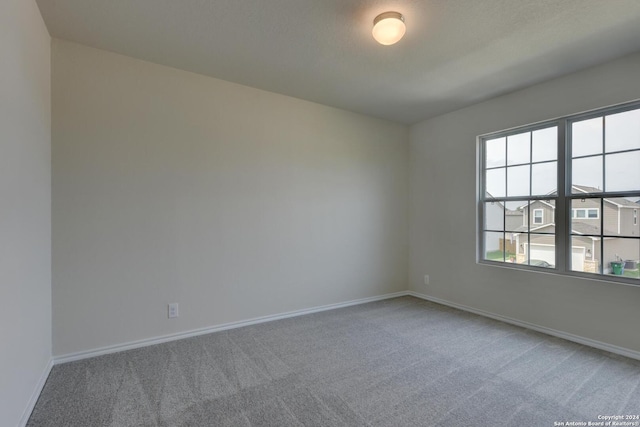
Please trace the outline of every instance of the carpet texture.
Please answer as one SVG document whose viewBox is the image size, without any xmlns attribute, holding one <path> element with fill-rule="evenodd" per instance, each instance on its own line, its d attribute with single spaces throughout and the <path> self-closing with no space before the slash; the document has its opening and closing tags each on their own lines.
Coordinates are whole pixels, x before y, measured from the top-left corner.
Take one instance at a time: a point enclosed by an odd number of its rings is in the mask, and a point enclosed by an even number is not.
<svg viewBox="0 0 640 427">
<path fill-rule="evenodd" d="M 640 414 L 640 362 L 614 355 L 411 297 L 403 297 L 261 324 L 55 366 L 52 371 L 27 426 L 395 426 L 553 426 L 555 422 L 598 421 L 598 415 Z"/>
</svg>

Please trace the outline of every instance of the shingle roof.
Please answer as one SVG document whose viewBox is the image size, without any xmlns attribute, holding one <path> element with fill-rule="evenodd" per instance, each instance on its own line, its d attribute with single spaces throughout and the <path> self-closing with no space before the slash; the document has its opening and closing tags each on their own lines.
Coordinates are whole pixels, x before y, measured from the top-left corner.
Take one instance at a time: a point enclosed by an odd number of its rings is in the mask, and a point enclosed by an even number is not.
<svg viewBox="0 0 640 427">
<path fill-rule="evenodd" d="M 607 198 L 604 200 L 610 201 L 616 204 L 623 206 L 637 207 L 637 202 L 635 203 L 625 198 Z"/>
<path fill-rule="evenodd" d="M 573 232 L 581 234 L 600 234 L 600 230 L 599 227 L 592 225 L 580 222 L 572 222 L 571 227 Z"/>
<path fill-rule="evenodd" d="M 598 193 L 602 192 L 602 190 L 596 187 L 587 186 L 579 185 L 575 185 L 575 184 L 571 186 L 586 193 Z"/>
<path fill-rule="evenodd" d="M 626 198 L 618 197 L 614 197 L 612 198 L 605 198 L 604 200 L 621 206 L 625 206 L 632 207 L 636 208 L 639 203 L 640 205 L 640 199 L 634 202 Z M 574 185 L 572 186 L 587 193 L 600 193 L 603 191 L 595 187 L 584 186 L 580 185 Z M 522 215 L 522 209 L 528 205 L 526 204 L 519 207 L 515 210 L 505 209 L 505 214 L 509 216 L 513 216 Z M 550 199 L 548 200 L 540 200 L 554 207 L 555 207 L 555 199 Z M 488 192 L 486 192 L 486 199 L 493 199 L 493 196 Z M 503 203 L 499 201 L 495 201 L 494 203 L 498 203 L 500 207 L 504 207 Z M 548 195 L 553 196 L 557 195 L 557 192 L 553 192 Z"/>
<path fill-rule="evenodd" d="M 577 234 L 600 235 L 599 227 L 579 222 L 573 222 L 571 226 L 572 232 Z M 536 227 L 532 227 L 531 233 L 534 233 L 538 230 L 545 233 L 555 233 L 555 224 L 551 223 L 545 225 Z M 527 232 L 528 230 L 527 226 L 520 226 L 515 229 L 511 230 L 507 230 L 507 232 L 516 233 L 520 233 Z M 605 234 L 617 234 L 615 231 L 605 230 Z"/>
<path fill-rule="evenodd" d="M 622 206 L 631 206 L 635 207 L 636 204 L 640 202 L 640 201 L 634 202 L 628 199 L 619 197 L 615 197 L 611 198 L 605 198 L 605 200 Z M 602 191 L 601 189 L 594 187 L 579 185 L 573 185 L 573 187 L 579 190 L 583 191 L 587 193 L 601 193 Z"/>
</svg>

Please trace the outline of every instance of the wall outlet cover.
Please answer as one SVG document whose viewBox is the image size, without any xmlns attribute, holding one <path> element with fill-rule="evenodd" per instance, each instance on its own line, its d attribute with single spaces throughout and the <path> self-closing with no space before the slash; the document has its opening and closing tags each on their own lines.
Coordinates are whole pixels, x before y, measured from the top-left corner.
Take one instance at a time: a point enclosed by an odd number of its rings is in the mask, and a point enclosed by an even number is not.
<svg viewBox="0 0 640 427">
<path fill-rule="evenodd" d="M 175 318 L 179 317 L 178 304 L 179 303 L 170 303 L 168 306 L 168 317 L 171 318 Z"/>
</svg>

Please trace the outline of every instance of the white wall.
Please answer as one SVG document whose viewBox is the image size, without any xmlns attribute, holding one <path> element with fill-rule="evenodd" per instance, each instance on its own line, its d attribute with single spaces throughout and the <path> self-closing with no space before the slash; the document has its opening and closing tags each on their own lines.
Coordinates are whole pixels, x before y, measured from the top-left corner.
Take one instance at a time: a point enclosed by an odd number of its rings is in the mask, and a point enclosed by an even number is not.
<svg viewBox="0 0 640 427">
<path fill-rule="evenodd" d="M 636 327 L 640 322 L 640 288 L 599 281 L 520 271 L 475 264 L 476 211 L 476 139 L 477 135 L 640 98 L 640 53 L 619 60 L 500 97 L 414 125 L 410 130 L 410 289 L 456 303 L 634 350 L 640 351 L 640 336 Z M 422 285 L 424 274 L 430 274 L 430 286 Z"/>
<path fill-rule="evenodd" d="M 19 425 L 22 416 L 27 416 L 51 359 L 51 157 L 50 39 L 34 0 L 5 0 L 0 3 L 0 297 L 2 307 L 0 315 L 0 424 L 4 426 Z"/>
<path fill-rule="evenodd" d="M 155 64 L 55 39 L 53 47 L 53 336 L 55 356 L 271 314 L 407 290 L 408 241 L 408 127 Z M 168 302 L 180 303 L 180 318 L 167 320 Z"/>
</svg>

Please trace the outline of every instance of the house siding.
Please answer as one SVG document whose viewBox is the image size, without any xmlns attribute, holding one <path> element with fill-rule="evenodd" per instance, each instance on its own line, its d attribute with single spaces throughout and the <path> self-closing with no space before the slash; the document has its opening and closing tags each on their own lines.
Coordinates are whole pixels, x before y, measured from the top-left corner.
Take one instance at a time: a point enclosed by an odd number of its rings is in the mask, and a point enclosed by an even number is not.
<svg viewBox="0 0 640 427">
<path fill-rule="evenodd" d="M 618 213 L 619 209 L 618 206 L 611 203 L 605 200 L 604 207 L 604 217 L 603 221 L 604 227 L 604 234 L 610 234 L 617 235 L 620 233 Z"/>
<path fill-rule="evenodd" d="M 640 206 L 637 208 L 624 208 L 620 209 L 621 229 L 621 235 L 628 236 L 633 236 L 637 237 L 640 236 Z M 634 210 L 638 218 L 634 226 L 633 220 L 634 216 Z"/>
<path fill-rule="evenodd" d="M 522 226 L 523 224 L 523 215 L 521 214 L 519 215 L 507 215 L 505 219 L 505 229 L 508 230 L 515 230 Z"/>
<path fill-rule="evenodd" d="M 531 219 L 530 220 L 530 227 L 533 229 L 541 226 L 555 223 L 555 214 L 554 216 L 555 209 L 547 204 L 540 201 L 535 201 L 530 204 L 529 209 Z M 534 223 L 534 217 L 533 212 L 537 209 L 543 209 L 543 220 L 542 224 L 538 224 Z M 526 208 L 525 210 L 525 216 L 527 216 Z"/>
<path fill-rule="evenodd" d="M 592 227 L 598 227 L 592 230 L 590 234 L 599 234 L 601 225 L 601 215 L 602 215 L 600 203 L 600 199 L 574 199 L 571 203 L 572 212 L 571 217 L 572 228 L 574 228 L 573 225 L 579 223 L 588 225 Z M 573 210 L 579 210 L 582 209 L 598 209 L 598 218 L 573 218 Z M 579 228 L 575 231 L 582 232 L 582 229 Z"/>
</svg>

